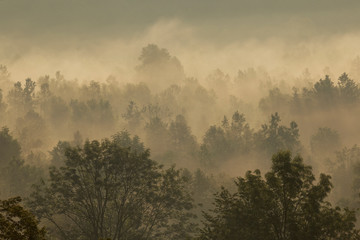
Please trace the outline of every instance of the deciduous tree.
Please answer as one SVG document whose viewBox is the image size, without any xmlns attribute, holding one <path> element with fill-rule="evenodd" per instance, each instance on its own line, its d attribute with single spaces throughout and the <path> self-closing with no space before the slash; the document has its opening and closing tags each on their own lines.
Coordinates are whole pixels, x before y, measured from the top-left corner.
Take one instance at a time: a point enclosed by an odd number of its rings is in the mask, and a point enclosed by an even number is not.
<svg viewBox="0 0 360 240">
<path fill-rule="evenodd" d="M 248 171 L 245 177 L 240 177 L 236 180 L 237 190 L 234 194 L 224 188 L 216 195 L 214 211 L 205 215 L 207 221 L 199 239 L 233 240 L 238 239 L 284 240 L 305 239 L 309 240 L 330 239 L 359 239 L 359 235 L 355 227 L 356 218 L 355 212 L 347 209 L 333 208 L 326 198 L 330 192 L 332 187 L 330 176 L 321 174 L 318 182 L 316 183 L 311 167 L 304 164 L 301 156 L 291 157 L 291 153 L 287 151 L 276 154 L 272 157 L 272 168 L 263 178 L 259 170 Z"/>
</svg>

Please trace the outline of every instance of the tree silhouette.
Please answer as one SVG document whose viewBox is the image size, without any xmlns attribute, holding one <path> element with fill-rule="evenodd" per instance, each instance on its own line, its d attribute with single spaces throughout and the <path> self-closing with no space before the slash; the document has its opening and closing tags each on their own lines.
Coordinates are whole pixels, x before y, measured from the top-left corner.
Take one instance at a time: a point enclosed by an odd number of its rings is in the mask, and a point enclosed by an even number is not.
<svg viewBox="0 0 360 240">
<path fill-rule="evenodd" d="M 216 195 L 215 208 L 212 212 L 205 214 L 206 220 L 200 239 L 230 240 L 235 239 L 269 240 L 304 239 L 359 239 L 359 235 L 355 227 L 356 218 L 355 212 L 347 209 L 342 210 L 337 207 L 333 208 L 326 198 L 330 192 L 332 187 L 330 176 L 321 174 L 318 183 L 314 183 L 315 179 L 310 166 L 305 166 L 300 155 L 292 158 L 290 151 L 273 154 L 271 170 L 263 178 L 259 170 L 248 171 L 245 177 L 239 177 L 236 181 L 237 191 L 232 195 L 225 187 Z"/>
</svg>

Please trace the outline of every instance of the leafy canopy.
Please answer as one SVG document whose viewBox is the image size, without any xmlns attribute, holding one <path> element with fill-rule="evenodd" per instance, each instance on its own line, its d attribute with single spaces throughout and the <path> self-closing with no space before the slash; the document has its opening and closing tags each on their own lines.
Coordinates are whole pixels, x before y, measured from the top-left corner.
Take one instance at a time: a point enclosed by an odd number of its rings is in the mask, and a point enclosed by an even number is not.
<svg viewBox="0 0 360 240">
<path fill-rule="evenodd" d="M 86 141 L 84 145 L 75 147 L 66 146 L 64 167 L 54 167 L 50 169 L 48 181 L 37 185 L 29 201 L 29 205 L 41 219 L 49 223 L 49 229 L 60 239 L 87 239 L 91 240 L 106 239 L 184 239 L 189 238 L 193 230 L 190 220 L 193 215 L 190 211 L 193 207 L 192 200 L 186 189 L 187 180 L 182 176 L 180 171 L 171 168 L 165 170 L 155 162 L 149 159 L 149 150 L 143 150 L 137 138 L 132 139 L 125 133 L 114 136 L 113 140 L 106 139 L 101 141 Z M 130 148 L 137 145 L 135 151 Z"/>
<path fill-rule="evenodd" d="M 321 174 L 319 181 L 315 184 L 315 179 L 310 166 L 305 166 L 300 155 L 292 158 L 290 151 L 284 151 L 272 156 L 272 168 L 263 178 L 259 170 L 248 171 L 244 178 L 240 177 L 236 180 L 237 192 L 233 194 L 224 188 L 216 194 L 215 209 L 210 213 L 205 214 L 206 221 L 200 239 L 232 240 L 236 239 L 253 240 L 271 240 L 276 239 L 280 240 L 309 239 L 359 239 L 358 231 L 354 230 L 356 218 L 354 212 L 347 209 L 342 210 L 337 207 L 333 208 L 326 199 L 332 187 L 330 176 Z"/>
<path fill-rule="evenodd" d="M 6 200 L 0 200 L 0 238 L 4 240 L 45 240 L 45 228 L 39 228 L 38 223 L 39 223 L 31 213 L 20 205 L 21 200 L 20 196 Z"/>
</svg>

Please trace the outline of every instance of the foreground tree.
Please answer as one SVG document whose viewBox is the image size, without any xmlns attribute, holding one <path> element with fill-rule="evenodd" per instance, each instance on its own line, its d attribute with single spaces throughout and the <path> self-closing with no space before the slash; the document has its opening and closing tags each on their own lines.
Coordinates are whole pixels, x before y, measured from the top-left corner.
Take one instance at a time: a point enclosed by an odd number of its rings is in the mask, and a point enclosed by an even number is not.
<svg viewBox="0 0 360 240">
<path fill-rule="evenodd" d="M 39 217 L 55 227 L 53 234 L 60 239 L 87 239 L 91 240 L 106 239 L 188 239 L 193 231 L 192 225 L 189 220 L 193 216 L 189 211 L 193 206 L 191 198 L 186 189 L 186 180 L 178 171 L 173 168 L 165 170 L 155 162 L 149 159 L 149 151 L 136 151 L 120 146 L 120 142 L 115 136 L 113 141 L 109 140 L 86 142 L 83 147 L 67 147 L 65 154 L 66 158 L 64 167 L 50 169 L 48 184 L 44 182 L 37 186 L 30 199 L 29 205 Z"/>
<path fill-rule="evenodd" d="M 38 222 L 32 214 L 20 205 L 21 200 L 20 196 L 6 200 L 0 200 L 0 238 L 4 240 L 41 240 L 45 239 L 45 229 L 38 226 Z"/>
<path fill-rule="evenodd" d="M 328 239 L 360 239 L 358 232 L 355 228 L 356 213 L 347 209 L 333 208 L 330 203 L 325 200 L 332 187 L 329 176 L 321 174 L 319 182 L 315 184 L 315 179 L 310 166 L 304 165 L 301 156 L 291 158 L 291 152 L 280 152 L 272 157 L 272 167 L 263 180 L 259 170 L 247 172 L 245 178 L 239 177 L 236 182 L 237 191 L 234 195 L 224 188 L 216 195 L 215 208 L 211 214 L 205 214 L 206 222 L 199 239 L 233 240 L 237 239 L 266 240 L 297 240 L 305 239 L 309 240 Z"/>
</svg>

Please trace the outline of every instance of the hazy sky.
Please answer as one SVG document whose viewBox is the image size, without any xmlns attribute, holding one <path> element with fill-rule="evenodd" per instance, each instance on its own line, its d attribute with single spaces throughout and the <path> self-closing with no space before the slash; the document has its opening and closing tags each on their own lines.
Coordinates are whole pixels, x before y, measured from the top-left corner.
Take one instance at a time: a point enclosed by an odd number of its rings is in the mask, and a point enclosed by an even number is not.
<svg viewBox="0 0 360 240">
<path fill-rule="evenodd" d="M 332 34 L 358 30 L 360 22 L 360 1 L 356 0 L 226 0 L 222 1 L 214 0 L 102 0 L 0 0 L 0 31 L 2 35 L 22 38 L 27 37 L 34 38 L 48 36 L 57 37 L 62 36 L 98 38 L 120 36 L 133 36 L 160 20 L 165 19 L 178 19 L 197 28 L 203 35 L 213 35 L 214 39 L 222 41 L 233 41 L 233 38 L 262 37 L 277 35 L 286 35 L 288 31 L 292 32 L 305 29 L 292 29 L 292 27 L 308 28 L 312 32 Z M 298 35 L 303 35 L 301 30 Z"/>
<path fill-rule="evenodd" d="M 201 62 L 203 54 L 213 51 L 213 55 L 218 55 L 220 50 L 225 53 L 233 52 L 234 47 L 258 49 L 281 52 L 279 58 L 297 51 L 310 53 L 313 46 L 329 44 L 329 48 L 334 46 L 339 38 L 353 38 L 353 41 L 347 41 L 350 45 L 358 40 L 357 36 L 360 29 L 360 0 L 354 0 L 188 0 L 32 0 L 0 0 L 0 62 L 11 66 L 26 69 L 33 68 L 34 56 L 41 58 L 37 61 L 43 65 L 58 59 L 53 64 L 66 71 L 65 57 L 73 68 L 73 61 L 93 56 L 97 61 L 91 63 L 78 63 L 80 68 L 87 64 L 97 65 L 100 58 L 105 66 L 116 60 L 122 64 L 129 63 L 134 64 L 141 48 L 148 43 L 155 43 L 167 48 L 180 58 Z M 255 56 L 250 56 L 248 65 L 261 64 L 256 62 Z M 38 71 L 51 71 L 57 67 L 53 68 L 37 67 Z M 194 49 L 201 49 L 191 57 L 185 50 L 190 52 Z M 192 65 L 187 67 L 196 75 L 196 67 Z M 270 54 L 262 61 L 269 61 Z M 284 50 L 284 44 L 291 49 Z M 235 56 L 230 62 L 237 62 Z M 250 53 L 241 51 L 240 55 Z M 128 58 L 120 60 L 120 56 Z"/>
</svg>

